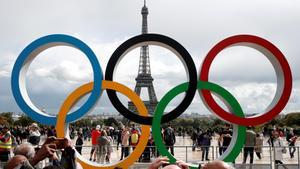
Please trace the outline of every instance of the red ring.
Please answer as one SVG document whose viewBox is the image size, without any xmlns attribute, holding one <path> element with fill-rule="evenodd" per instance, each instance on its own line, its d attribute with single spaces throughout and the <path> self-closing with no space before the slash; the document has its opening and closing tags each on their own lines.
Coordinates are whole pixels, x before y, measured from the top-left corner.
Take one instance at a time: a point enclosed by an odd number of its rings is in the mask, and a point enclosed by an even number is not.
<svg viewBox="0 0 300 169">
<path fill-rule="evenodd" d="M 214 113 L 225 121 L 240 125 L 247 126 L 253 126 L 262 124 L 271 120 L 276 116 L 283 110 L 287 103 L 291 94 L 292 86 L 292 76 L 290 67 L 285 57 L 279 49 L 274 45 L 268 41 L 259 37 L 251 35 L 238 35 L 227 38 L 220 42 L 211 49 L 203 61 L 202 66 L 200 73 L 200 80 L 204 81 L 208 81 L 209 73 L 210 68 L 213 61 L 219 52 L 228 47 L 242 43 L 248 43 L 260 46 L 269 51 L 275 58 L 279 63 L 278 69 L 281 69 L 283 76 L 283 88 L 282 93 L 276 105 L 275 105 L 267 112 L 259 116 L 255 116 L 246 118 L 242 118 L 234 115 L 226 111 L 217 104 L 212 96 L 211 92 L 207 90 L 201 90 L 200 93 L 202 99 L 206 104 Z M 277 74 L 277 79 L 280 78 Z"/>
</svg>

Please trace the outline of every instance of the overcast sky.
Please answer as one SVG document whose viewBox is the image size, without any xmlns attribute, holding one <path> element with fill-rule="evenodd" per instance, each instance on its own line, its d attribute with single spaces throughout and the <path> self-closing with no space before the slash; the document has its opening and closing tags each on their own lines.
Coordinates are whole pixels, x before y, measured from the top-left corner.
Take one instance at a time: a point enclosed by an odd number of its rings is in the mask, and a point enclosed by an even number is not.
<svg viewBox="0 0 300 169">
<path fill-rule="evenodd" d="M 253 0 L 242 1 L 238 0 L 200 0 L 181 1 L 177 0 L 148 0 L 147 5 L 149 9 L 148 21 L 149 25 L 149 32 L 163 34 L 173 38 L 183 45 L 193 57 L 198 72 L 205 56 L 213 46 L 222 40 L 230 36 L 240 34 L 250 34 L 259 36 L 268 40 L 274 44 L 283 52 L 291 66 L 293 77 L 293 89 L 291 99 L 283 112 L 294 112 L 300 110 L 300 56 L 299 40 L 300 36 L 300 5 L 299 1 Z M 51 34 L 67 34 L 78 38 L 90 46 L 97 56 L 104 73 L 108 61 L 114 50 L 123 42 L 141 32 L 141 8 L 143 4 L 142 0 L 122 0 L 117 1 L 107 0 L 63 0 L 53 0 L 49 1 L 31 0 L 21 1 L 11 0 L 1 2 L 0 13 L 0 112 L 9 111 L 21 112 L 12 95 L 10 84 L 11 72 L 14 63 L 17 57 L 26 46 L 37 38 Z M 245 47 L 232 47 L 221 52 L 215 60 L 211 68 L 210 81 L 223 86 L 235 96 L 246 113 L 262 113 L 270 103 L 276 91 L 276 75 L 271 63 L 260 53 L 253 49 Z M 92 69 L 86 57 L 78 50 L 68 47 L 54 47 L 43 52 L 32 63 L 27 74 L 27 87 L 30 98 L 37 107 L 42 108 L 51 113 L 56 113 L 63 101 L 69 93 L 83 84 L 92 81 Z M 159 99 L 169 90 L 177 85 L 187 81 L 187 78 L 184 67 L 178 58 L 171 52 L 161 47 L 150 46 L 150 56 L 151 68 L 156 93 Z M 133 89 L 138 69 L 139 49 L 135 49 L 123 58 L 114 76 L 115 80 Z M 186 113 L 192 112 L 204 114 L 210 113 L 204 106 L 197 93 L 192 103 Z M 115 112 L 105 92 L 93 112 Z M 181 95 L 169 104 L 168 111 L 177 105 L 183 95 Z M 126 97 L 120 96 L 126 105 Z M 142 99 L 146 98 L 142 90 Z"/>
</svg>

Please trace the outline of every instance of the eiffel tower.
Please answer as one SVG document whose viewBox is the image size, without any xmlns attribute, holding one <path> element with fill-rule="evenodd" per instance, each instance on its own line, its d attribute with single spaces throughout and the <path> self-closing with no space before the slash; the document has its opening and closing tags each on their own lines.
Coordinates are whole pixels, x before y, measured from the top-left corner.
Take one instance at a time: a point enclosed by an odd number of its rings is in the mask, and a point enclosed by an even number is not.
<svg viewBox="0 0 300 169">
<path fill-rule="evenodd" d="M 149 100 L 145 101 L 143 101 L 150 115 L 153 115 L 155 109 L 158 102 L 156 96 L 153 84 L 153 79 L 151 75 L 150 63 L 149 54 L 149 47 L 150 46 L 146 45 L 140 48 L 140 57 L 139 64 L 138 75 L 135 80 L 136 80 L 135 92 L 140 96 L 142 87 L 143 88 L 147 88 L 148 92 Z M 148 25 L 147 21 L 148 9 L 146 5 L 146 0 L 144 0 L 144 5 L 141 11 L 142 17 L 142 34 L 147 34 L 148 32 Z M 128 102 L 128 108 L 133 112 L 138 113 L 136 109 L 136 108 L 132 102 Z"/>
</svg>

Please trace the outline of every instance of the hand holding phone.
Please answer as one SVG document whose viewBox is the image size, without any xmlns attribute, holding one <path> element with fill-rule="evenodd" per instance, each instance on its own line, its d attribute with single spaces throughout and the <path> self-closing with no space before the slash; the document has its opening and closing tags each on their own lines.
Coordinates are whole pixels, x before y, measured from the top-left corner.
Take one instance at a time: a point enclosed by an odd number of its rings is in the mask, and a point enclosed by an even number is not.
<svg viewBox="0 0 300 169">
<path fill-rule="evenodd" d="M 56 145 L 56 149 L 64 149 L 69 146 L 68 141 L 66 138 L 56 138 L 53 143 Z"/>
</svg>

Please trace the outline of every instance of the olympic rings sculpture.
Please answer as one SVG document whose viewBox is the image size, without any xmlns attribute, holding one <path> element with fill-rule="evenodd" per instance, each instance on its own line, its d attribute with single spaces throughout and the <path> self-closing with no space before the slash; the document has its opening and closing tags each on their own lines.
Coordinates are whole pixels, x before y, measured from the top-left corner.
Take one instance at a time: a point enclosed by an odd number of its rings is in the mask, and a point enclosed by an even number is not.
<svg viewBox="0 0 300 169">
<path fill-rule="evenodd" d="M 169 157 L 171 164 L 177 160 L 166 149 L 162 141 L 160 125 L 176 118 L 182 114 L 188 107 L 191 103 L 197 90 L 206 106 L 212 112 L 221 119 L 229 123 L 233 124 L 233 136 L 229 147 L 219 159 L 228 162 L 234 161 L 240 152 L 244 144 L 246 132 L 246 126 L 253 126 L 261 124 L 271 120 L 283 110 L 287 103 L 291 94 L 292 86 L 292 75 L 290 67 L 285 57 L 277 47 L 265 39 L 251 35 L 238 35 L 227 38 L 217 44 L 209 51 L 202 64 L 198 78 L 195 64 L 189 53 L 180 43 L 169 37 L 158 34 L 144 34 L 133 37 L 126 41 L 117 48 L 112 55 L 108 63 L 105 74 L 105 78 L 103 78 L 101 67 L 94 52 L 82 41 L 69 35 L 57 34 L 42 37 L 32 42 L 21 52 L 14 65 L 12 73 L 11 84 L 13 95 L 17 103 L 21 110 L 34 120 L 47 125 L 56 125 L 57 137 L 68 137 L 68 124 L 77 120 L 89 112 L 100 97 L 103 89 L 105 89 L 112 104 L 123 116 L 136 123 L 141 124 L 142 133 L 141 138 L 137 146 L 131 154 L 125 159 L 116 164 L 108 166 L 100 166 L 86 160 L 81 155 L 77 153 L 77 160 L 84 168 L 107 169 L 112 169 L 116 167 L 127 168 L 135 162 L 143 152 L 150 134 L 150 126 L 152 125 L 153 136 L 158 149 L 161 154 Z M 277 88 L 275 96 L 265 113 L 260 114 L 253 117 L 245 117 L 244 113 L 238 102 L 230 93 L 220 86 L 209 82 L 209 72 L 211 64 L 219 52 L 231 46 L 246 46 L 257 50 L 267 57 L 272 64 L 276 72 L 277 78 Z M 26 73 L 30 64 L 37 55 L 43 51 L 54 46 L 70 46 L 76 48 L 84 53 L 87 57 L 92 65 L 94 81 L 80 87 L 70 94 L 63 103 L 58 113 L 57 117 L 48 115 L 40 111 L 31 101 L 26 90 Z M 159 102 L 157 106 L 153 117 L 148 116 L 148 112 L 144 104 L 136 93 L 127 87 L 123 85 L 113 81 L 113 73 L 119 62 L 130 50 L 145 45 L 157 45 L 171 50 L 183 63 L 188 75 L 188 82 L 183 83 L 170 90 Z M 140 114 L 135 114 L 125 107 L 118 98 L 116 92 L 120 92 L 129 98 L 134 104 Z M 170 101 L 179 94 L 185 92 L 185 96 L 181 103 L 173 110 L 164 115 L 164 110 Z M 89 93 L 91 93 L 86 102 L 76 111 L 69 113 L 73 105 L 82 97 Z M 212 97 L 213 92 L 224 101 L 230 111 L 228 112 L 221 108 Z M 197 168 L 191 165 L 190 168 Z"/>
</svg>

